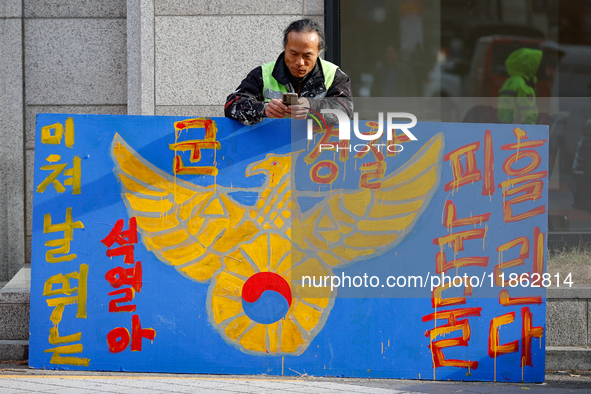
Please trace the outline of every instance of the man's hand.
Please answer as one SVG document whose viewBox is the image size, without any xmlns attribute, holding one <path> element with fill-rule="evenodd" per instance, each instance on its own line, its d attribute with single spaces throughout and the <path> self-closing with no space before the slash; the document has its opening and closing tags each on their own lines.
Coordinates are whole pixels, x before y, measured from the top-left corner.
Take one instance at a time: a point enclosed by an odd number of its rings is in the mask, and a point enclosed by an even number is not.
<svg viewBox="0 0 591 394">
<path fill-rule="evenodd" d="M 288 110 L 288 106 L 284 105 L 281 100 L 277 99 L 271 99 L 267 104 L 265 108 L 265 115 L 270 118 L 283 118 L 287 115 L 286 111 Z"/>
<path fill-rule="evenodd" d="M 310 104 L 307 98 L 299 98 L 298 101 L 298 105 L 289 106 L 286 112 L 286 115 L 294 119 L 305 119 L 309 110 Z"/>
</svg>

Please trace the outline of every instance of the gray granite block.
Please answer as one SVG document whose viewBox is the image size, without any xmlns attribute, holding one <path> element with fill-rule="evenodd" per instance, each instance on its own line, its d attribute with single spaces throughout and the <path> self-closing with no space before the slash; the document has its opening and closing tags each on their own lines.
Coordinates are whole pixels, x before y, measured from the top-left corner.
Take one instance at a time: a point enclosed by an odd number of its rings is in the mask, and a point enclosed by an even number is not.
<svg viewBox="0 0 591 394">
<path fill-rule="evenodd" d="M 29 305 L 30 301 L 30 291 L 16 290 L 18 289 L 12 290 L 7 290 L 3 289 L 0 292 L 0 304 L 24 304 Z"/>
<path fill-rule="evenodd" d="M 224 117 L 224 106 L 218 106 L 156 106 L 156 115 L 169 116 L 203 117 Z"/>
<path fill-rule="evenodd" d="M 28 235 L 27 235 L 25 239 L 25 264 L 29 264 L 31 263 L 32 243 L 32 236 Z"/>
<path fill-rule="evenodd" d="M 22 63 L 22 25 L 20 19 L 0 19 L 0 63 L 0 85 L 2 94 L 0 105 L 0 134 L 3 138 L 0 150 L 3 159 L 7 160 L 2 168 L 3 171 L 9 170 L 13 172 L 19 164 L 22 165 L 22 136 L 23 132 L 22 111 L 23 86 Z M 23 174 L 18 174 L 20 178 Z"/>
<path fill-rule="evenodd" d="M 26 236 L 31 236 L 32 234 L 33 201 L 34 191 L 34 154 L 34 150 L 26 150 L 25 160 L 26 170 L 26 204 L 25 208 L 26 218 L 25 226 Z"/>
<path fill-rule="evenodd" d="M 0 18 L 18 18 L 22 16 L 22 0 L 0 0 Z"/>
<path fill-rule="evenodd" d="M 287 25 L 297 17 L 291 16 L 222 16 L 218 17 L 156 17 L 156 105 L 188 106 L 207 105 L 223 105 L 228 94 L 234 91 L 250 70 L 267 62 L 274 61 L 282 50 L 282 32 Z"/>
<path fill-rule="evenodd" d="M 29 349 L 28 340 L 0 340 L 0 361 L 7 361 L 28 360 L 28 353 Z"/>
<path fill-rule="evenodd" d="M 127 62 L 128 84 L 127 90 L 128 100 L 128 113 L 132 115 L 154 115 L 155 108 L 154 99 L 154 0 L 128 0 L 127 31 L 127 46 L 128 58 Z"/>
<path fill-rule="evenodd" d="M 26 19 L 25 24 L 25 75 L 27 82 L 25 90 L 26 104 L 37 105 L 127 104 L 126 90 L 127 86 L 126 21 L 122 19 Z"/>
<path fill-rule="evenodd" d="M 303 0 L 253 0 L 249 1 L 239 0 L 155 0 L 155 12 L 157 16 L 165 15 L 169 16 L 224 15 L 247 14 L 252 15 L 262 14 L 269 15 L 295 15 L 303 13 Z"/>
<path fill-rule="evenodd" d="M 3 138 L 0 148 L 0 280 L 5 281 L 10 279 L 24 263 L 24 190 L 23 180 L 24 176 L 23 165 L 24 160 L 23 139 L 22 103 L 23 95 L 22 54 L 22 24 L 20 19 L 0 19 L 0 85 L 0 91 L 2 95 L 0 99 L 0 134 Z"/>
<path fill-rule="evenodd" d="M 574 285 L 571 287 L 551 287 L 547 288 L 547 299 L 591 299 L 591 285 Z M 552 279 L 555 280 L 555 278 Z"/>
<path fill-rule="evenodd" d="M 19 162 L 18 170 L 15 169 L 10 180 L 8 194 L 8 211 L 7 215 L 8 235 L 8 248 L 9 261 L 8 274 L 9 278 L 13 277 L 25 263 L 25 200 L 23 183 L 24 173 L 23 169 L 22 148 L 15 152 L 15 156 L 21 155 L 13 162 Z"/>
<path fill-rule="evenodd" d="M 75 17 L 126 17 L 126 0 L 103 0 L 99 1 L 93 0 L 24 0 L 24 9 L 25 17 L 29 18 L 42 17 L 46 18 Z"/>
<path fill-rule="evenodd" d="M 324 15 L 324 0 L 304 0 L 305 7 L 304 10 L 304 14 L 307 15 Z"/>
<path fill-rule="evenodd" d="M 3 316 L 0 320 L 0 339 L 7 340 L 26 340 L 29 336 L 29 304 L 0 304 L 0 316 Z"/>
<path fill-rule="evenodd" d="M 27 105 L 25 109 L 26 148 L 27 149 L 35 149 L 35 143 L 36 121 L 36 115 L 40 113 L 54 113 L 77 114 L 105 114 L 109 115 L 122 114 L 127 114 L 127 105 L 107 105 L 103 106 L 97 105 L 75 105 L 53 106 L 35 106 Z"/>
<path fill-rule="evenodd" d="M 548 346 L 587 346 L 587 300 L 563 299 L 557 300 L 547 300 L 546 321 L 546 342 Z"/>
<path fill-rule="evenodd" d="M 546 371 L 571 371 L 569 370 L 586 371 L 591 370 L 591 349 L 571 347 L 560 347 L 546 346 Z"/>
<path fill-rule="evenodd" d="M 0 280 L 7 282 L 10 278 L 8 274 L 9 267 L 8 248 L 8 235 L 9 229 L 7 223 L 7 210 L 4 208 L 7 207 L 7 194 L 6 192 L 7 186 L 4 182 L 4 174 L 0 171 Z M 0 157 L 0 165 L 4 165 L 1 155 Z"/>
</svg>

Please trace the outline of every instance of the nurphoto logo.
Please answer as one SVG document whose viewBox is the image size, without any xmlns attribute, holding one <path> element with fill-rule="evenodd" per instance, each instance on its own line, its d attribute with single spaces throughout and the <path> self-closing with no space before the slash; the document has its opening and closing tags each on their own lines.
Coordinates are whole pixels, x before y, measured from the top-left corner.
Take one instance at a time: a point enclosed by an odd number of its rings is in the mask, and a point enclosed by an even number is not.
<svg viewBox="0 0 591 394">
<path fill-rule="evenodd" d="M 394 112 L 389 112 L 386 114 L 387 122 L 386 132 L 388 142 L 393 141 L 393 130 L 401 130 L 412 142 L 418 139 L 408 130 L 417 124 L 417 117 L 410 113 Z M 361 140 L 366 141 L 374 141 L 378 140 L 382 137 L 384 130 L 384 113 L 379 111 L 378 116 L 378 130 L 374 133 L 362 133 L 359 129 L 359 117 L 357 112 L 354 112 L 353 129 L 355 136 Z M 321 114 L 332 114 L 336 116 L 338 120 L 339 132 L 339 140 L 351 140 L 351 131 L 350 120 L 346 113 L 337 109 L 321 109 Z M 384 145 L 389 152 L 401 152 L 404 147 L 400 144 L 371 144 L 379 150 Z M 342 149 L 353 150 L 357 152 L 364 152 L 370 149 L 370 145 L 360 144 L 339 148 Z M 308 119 L 307 126 L 307 140 L 313 140 L 313 123 L 311 119 Z M 330 144 L 320 144 L 319 149 L 322 150 L 334 149 L 334 145 Z M 394 123 L 394 119 L 409 119 L 411 123 Z"/>
</svg>

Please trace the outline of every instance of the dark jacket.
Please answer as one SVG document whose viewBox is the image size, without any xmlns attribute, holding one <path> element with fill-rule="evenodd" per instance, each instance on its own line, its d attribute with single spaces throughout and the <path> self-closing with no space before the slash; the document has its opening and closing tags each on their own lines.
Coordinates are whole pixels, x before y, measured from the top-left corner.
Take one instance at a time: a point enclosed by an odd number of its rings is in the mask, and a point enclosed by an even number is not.
<svg viewBox="0 0 591 394">
<path fill-rule="evenodd" d="M 340 68 L 336 72 L 332 85 L 327 89 L 324 82 L 324 75 L 319 61 L 317 61 L 312 71 L 300 80 L 292 76 L 287 67 L 284 60 L 284 52 L 278 58 L 272 73 L 273 77 L 290 92 L 298 93 L 299 97 L 309 98 L 311 108 L 319 113 L 321 108 L 337 108 L 348 114 L 351 119 L 353 115 L 353 107 L 351 98 L 351 84 L 350 79 Z M 237 90 L 228 96 L 225 106 L 225 116 L 237 120 L 246 125 L 252 125 L 260 122 L 265 118 L 264 111 L 264 104 L 262 67 L 260 66 L 250 72 L 240 85 Z M 335 116 L 327 113 L 324 117 L 328 123 L 338 123 Z M 325 97 L 330 98 L 334 97 L 338 99 L 322 99 Z"/>
</svg>

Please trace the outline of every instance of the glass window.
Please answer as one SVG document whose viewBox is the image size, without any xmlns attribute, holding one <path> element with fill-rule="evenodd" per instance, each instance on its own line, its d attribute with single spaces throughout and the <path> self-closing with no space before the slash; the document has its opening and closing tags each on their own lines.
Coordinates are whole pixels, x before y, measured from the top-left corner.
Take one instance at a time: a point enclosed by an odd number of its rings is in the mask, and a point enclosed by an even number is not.
<svg viewBox="0 0 591 394">
<path fill-rule="evenodd" d="M 475 119 L 466 116 L 470 108 L 464 108 L 462 98 L 490 98 L 489 102 L 496 103 L 501 91 L 507 90 L 506 80 L 522 73 L 526 84 L 532 88 L 537 101 L 538 123 L 548 125 L 550 129 L 550 159 L 549 200 L 550 230 L 556 232 L 591 233 L 591 0 L 340 0 L 340 65 L 351 77 L 354 97 L 398 97 L 441 98 L 441 119 L 459 122 Z M 541 50 L 541 60 L 533 65 L 513 54 L 522 48 Z"/>
</svg>

